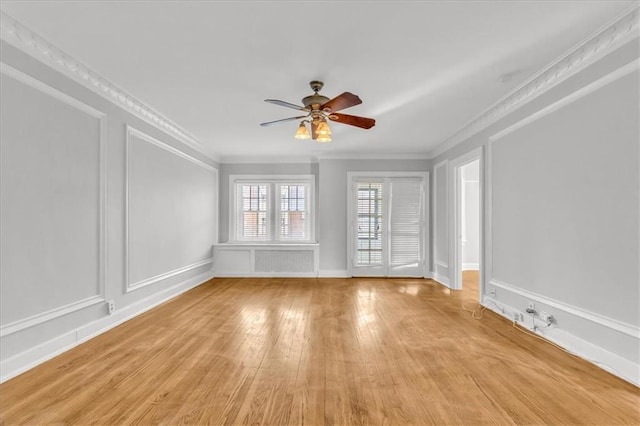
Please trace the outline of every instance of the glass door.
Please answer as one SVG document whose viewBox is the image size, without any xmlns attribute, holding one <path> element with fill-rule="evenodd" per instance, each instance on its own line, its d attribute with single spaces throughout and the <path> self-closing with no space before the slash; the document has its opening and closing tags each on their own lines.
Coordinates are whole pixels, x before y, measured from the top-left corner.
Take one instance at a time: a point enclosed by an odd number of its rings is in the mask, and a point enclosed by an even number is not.
<svg viewBox="0 0 640 426">
<path fill-rule="evenodd" d="M 351 184 L 350 210 L 351 214 L 351 271 L 353 276 L 424 276 L 424 179 L 420 177 L 378 177 L 370 178 L 356 177 Z"/>
<path fill-rule="evenodd" d="M 383 251 L 386 240 L 384 233 L 386 229 L 384 223 L 386 216 L 383 212 L 384 208 L 383 201 L 384 182 L 380 181 L 374 181 L 355 182 L 354 187 L 356 198 L 356 228 L 354 233 L 355 241 L 354 275 L 357 271 L 357 276 L 381 276 L 385 274 L 385 265 L 383 261 Z"/>
</svg>

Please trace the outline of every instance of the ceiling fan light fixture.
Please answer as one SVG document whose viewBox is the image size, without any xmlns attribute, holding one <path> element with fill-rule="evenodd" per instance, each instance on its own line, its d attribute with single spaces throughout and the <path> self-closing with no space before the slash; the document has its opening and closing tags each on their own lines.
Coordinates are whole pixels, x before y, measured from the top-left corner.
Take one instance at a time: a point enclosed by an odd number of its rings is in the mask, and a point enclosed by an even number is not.
<svg viewBox="0 0 640 426">
<path fill-rule="evenodd" d="M 319 136 L 330 136 L 331 134 L 331 130 L 327 122 L 323 120 L 318 125 L 316 132 Z"/>
<path fill-rule="evenodd" d="M 295 138 L 299 140 L 307 140 L 311 138 L 311 137 L 308 131 L 304 122 L 305 121 L 301 122 L 297 131 L 295 135 Z"/>
<path fill-rule="evenodd" d="M 327 143 L 332 141 L 331 136 L 329 135 L 319 135 L 317 139 L 316 139 L 318 143 Z"/>
</svg>

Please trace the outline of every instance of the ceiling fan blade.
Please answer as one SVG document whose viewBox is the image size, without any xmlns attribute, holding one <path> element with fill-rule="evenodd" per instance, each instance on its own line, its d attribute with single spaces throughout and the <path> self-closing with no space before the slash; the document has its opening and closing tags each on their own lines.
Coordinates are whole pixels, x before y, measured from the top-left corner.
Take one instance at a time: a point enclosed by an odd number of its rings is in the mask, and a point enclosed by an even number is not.
<svg viewBox="0 0 640 426">
<path fill-rule="evenodd" d="M 318 135 L 317 131 L 319 122 L 314 120 L 310 122 L 311 128 L 312 139 L 315 140 L 317 139 L 319 135 Z"/>
<path fill-rule="evenodd" d="M 358 127 L 365 129 L 369 129 L 375 125 L 375 119 L 338 113 L 333 113 L 328 116 L 330 120 L 344 124 L 350 125 Z"/>
<path fill-rule="evenodd" d="M 358 96 L 353 94 L 349 92 L 345 92 L 341 94 L 330 100 L 320 107 L 323 110 L 328 110 L 331 112 L 339 111 L 362 103 L 362 100 Z"/>
<path fill-rule="evenodd" d="M 272 125 L 277 123 L 289 121 L 302 119 L 308 117 L 308 115 L 303 115 L 305 116 L 300 116 L 287 118 L 273 121 L 262 123 L 259 125 L 264 127 Z"/>
<path fill-rule="evenodd" d="M 287 102 L 279 100 L 273 99 L 265 99 L 265 103 L 266 102 L 286 107 L 299 110 L 308 111 L 305 107 L 304 107 Z"/>
</svg>

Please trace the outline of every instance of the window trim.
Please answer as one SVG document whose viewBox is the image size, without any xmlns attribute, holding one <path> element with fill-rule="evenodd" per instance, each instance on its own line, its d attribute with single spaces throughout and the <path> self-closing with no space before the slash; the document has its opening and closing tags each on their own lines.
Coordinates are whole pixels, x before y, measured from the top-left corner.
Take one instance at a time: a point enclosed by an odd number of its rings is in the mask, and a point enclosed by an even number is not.
<svg viewBox="0 0 640 426">
<path fill-rule="evenodd" d="M 238 244 L 259 244 L 280 245 L 312 243 L 316 243 L 315 234 L 315 218 L 316 214 L 315 205 L 315 175 L 310 174 L 302 175 L 229 175 L 229 233 L 228 242 Z M 309 234 L 307 239 L 279 239 L 279 228 L 278 221 L 281 215 L 278 190 L 279 186 L 289 184 L 303 184 L 308 186 L 308 193 L 305 199 L 306 207 L 305 211 L 309 219 L 308 229 Z M 267 233 L 269 237 L 265 239 L 246 239 L 240 238 L 239 224 L 241 199 L 238 189 L 238 184 L 264 184 L 268 186 L 267 216 L 268 220 Z"/>
</svg>

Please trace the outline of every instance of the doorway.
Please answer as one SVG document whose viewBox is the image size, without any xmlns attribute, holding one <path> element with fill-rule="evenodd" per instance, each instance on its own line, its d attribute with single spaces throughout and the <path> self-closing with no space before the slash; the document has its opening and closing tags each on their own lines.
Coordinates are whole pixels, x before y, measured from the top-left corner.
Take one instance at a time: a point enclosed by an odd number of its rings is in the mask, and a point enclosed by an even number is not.
<svg viewBox="0 0 640 426">
<path fill-rule="evenodd" d="M 453 205 L 454 216 L 452 234 L 454 238 L 452 246 L 454 267 L 452 289 L 462 290 L 464 299 L 471 299 L 482 302 L 483 282 L 481 269 L 483 252 L 483 240 L 482 223 L 483 217 L 482 150 L 479 148 L 460 157 L 451 162 L 452 181 L 454 190 Z"/>
<path fill-rule="evenodd" d="M 420 172 L 413 173 L 371 173 L 349 173 L 349 201 L 348 205 L 349 229 L 349 272 L 350 276 L 393 277 L 425 277 L 426 243 L 426 202 L 427 174 Z"/>
</svg>

